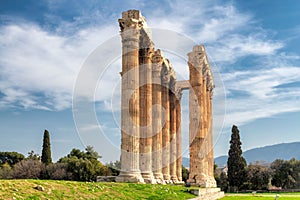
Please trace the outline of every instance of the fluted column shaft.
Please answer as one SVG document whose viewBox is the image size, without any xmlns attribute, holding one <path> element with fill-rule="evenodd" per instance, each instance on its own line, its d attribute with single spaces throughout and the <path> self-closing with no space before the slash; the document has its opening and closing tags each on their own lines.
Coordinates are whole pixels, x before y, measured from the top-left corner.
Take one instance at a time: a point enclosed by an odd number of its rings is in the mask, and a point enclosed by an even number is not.
<svg viewBox="0 0 300 200">
<path fill-rule="evenodd" d="M 153 48 L 150 42 L 140 44 L 139 57 L 139 81 L 140 89 L 139 87 L 140 97 L 139 105 L 140 117 L 140 143 L 139 147 L 140 151 L 139 156 L 140 154 L 140 167 L 141 173 L 143 178 L 146 183 L 155 183 L 155 180 L 153 176 L 152 169 L 152 115 L 151 111 L 152 103 L 152 67 L 151 62 L 152 64 L 151 57 L 153 52 Z M 146 35 L 141 34 L 142 39 L 146 40 Z"/>
<path fill-rule="evenodd" d="M 208 106 L 208 147 L 209 145 L 208 154 L 208 174 L 212 179 L 214 176 L 214 168 L 213 151 L 213 140 L 212 123 L 212 108 L 211 95 L 209 91 L 208 92 L 207 98 Z"/>
<path fill-rule="evenodd" d="M 209 138 L 209 145 L 210 149 L 208 159 L 209 171 L 210 183 L 210 187 L 215 187 L 217 186 L 216 181 L 214 177 L 214 150 L 213 133 L 213 121 L 212 104 L 212 89 L 214 88 L 207 88 L 209 89 L 208 100 L 209 104 L 208 108 L 209 112 L 209 134 L 208 132 Z M 212 85 L 211 87 L 213 87 Z"/>
<path fill-rule="evenodd" d="M 140 24 L 138 20 L 132 20 L 133 17 L 141 20 L 139 11 L 128 11 L 122 13 L 122 19 L 119 19 L 120 29 L 121 27 L 122 47 L 122 70 L 121 74 L 122 78 L 121 105 L 121 170 L 119 176 L 115 179 L 119 182 L 144 182 L 139 169 L 139 127 L 140 123 L 139 102 L 139 50 L 140 28 Z"/>
<path fill-rule="evenodd" d="M 163 170 L 162 168 L 163 177 L 166 182 L 169 182 L 170 178 L 170 166 L 169 168 L 170 160 L 170 113 L 169 94 L 169 83 L 168 81 L 164 83 L 163 82 L 162 93 L 162 106 L 164 110 L 164 120 L 162 123 L 163 123 L 162 136 L 162 145 L 163 149 L 162 156 L 162 164 Z"/>
<path fill-rule="evenodd" d="M 153 143 L 152 146 L 152 168 L 154 175 L 154 177 L 157 183 L 163 184 L 164 182 L 162 171 L 162 116 L 162 96 L 161 77 L 162 65 L 163 59 L 159 51 L 155 51 L 153 56 L 152 59 L 152 83 L 153 81 L 152 88 L 152 126 Z"/>
<path fill-rule="evenodd" d="M 205 56 L 204 47 L 200 46 L 195 46 L 192 52 L 188 54 L 189 58 L 188 62 L 190 73 L 190 83 L 191 87 L 190 89 L 189 112 L 190 124 L 189 128 L 190 136 L 190 172 L 188 181 L 192 184 L 198 185 L 206 187 L 207 177 L 205 169 L 206 167 L 205 159 L 206 155 L 205 140 L 206 134 L 205 130 L 206 112 L 204 95 L 203 70 L 203 57 Z"/>
<path fill-rule="evenodd" d="M 202 129 L 201 131 L 204 138 L 204 141 L 200 150 L 201 152 L 201 157 L 203 161 L 203 169 L 200 171 L 206 176 L 208 176 L 208 155 L 209 147 L 208 143 L 209 138 L 208 131 L 208 105 L 207 92 L 206 73 L 206 69 L 204 66 L 204 71 L 202 83 L 202 95 L 203 95 L 202 99 L 203 99 L 201 107 L 203 108 L 203 117 L 201 122 L 202 124 Z M 208 177 L 204 178 L 207 179 L 207 178 Z"/>
<path fill-rule="evenodd" d="M 181 123 L 181 93 L 180 96 L 177 97 L 176 102 L 176 131 L 177 129 L 176 138 L 176 143 L 177 141 L 176 148 L 176 159 L 177 157 L 176 164 L 176 173 L 178 181 L 182 182 L 182 140 Z"/>
<path fill-rule="evenodd" d="M 176 120 L 177 122 L 176 113 L 176 97 L 174 93 L 172 92 L 170 92 L 170 173 L 171 179 L 174 183 L 178 182 L 177 175 L 176 166 L 177 156 L 176 145 L 177 147 L 176 136 Z"/>
<path fill-rule="evenodd" d="M 188 182 L 195 184 L 200 184 L 202 187 L 204 183 L 202 183 L 203 175 L 204 162 L 202 149 L 205 138 L 203 132 L 203 120 L 204 116 L 203 99 L 202 74 L 201 70 L 197 69 L 194 65 L 190 64 L 190 83 L 192 87 L 190 91 L 189 100 L 189 118 L 190 122 L 189 127 L 190 153 L 190 172 Z"/>
</svg>

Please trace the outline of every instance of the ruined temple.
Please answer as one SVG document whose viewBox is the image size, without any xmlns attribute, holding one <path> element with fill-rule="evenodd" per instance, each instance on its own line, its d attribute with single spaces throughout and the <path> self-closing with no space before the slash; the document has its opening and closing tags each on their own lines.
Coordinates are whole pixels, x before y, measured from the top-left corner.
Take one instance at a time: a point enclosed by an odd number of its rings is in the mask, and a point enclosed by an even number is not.
<svg viewBox="0 0 300 200">
<path fill-rule="evenodd" d="M 181 121 L 181 98 L 183 90 L 189 90 L 189 139 L 190 161 L 190 172 L 188 182 L 194 185 L 205 187 L 216 187 L 214 176 L 214 169 L 212 115 L 212 99 L 214 86 L 212 73 L 205 50 L 204 45 L 195 45 L 188 54 L 189 80 L 177 81 L 175 72 L 170 61 L 164 57 L 163 52 L 155 47 L 145 20 L 140 11 L 136 10 L 130 10 L 122 13 L 122 17 L 119 21 L 122 44 L 122 67 L 121 76 L 122 80 L 121 107 L 121 172 L 115 181 L 124 182 L 157 183 L 161 184 L 172 183 L 182 183 L 182 144 Z"/>
</svg>

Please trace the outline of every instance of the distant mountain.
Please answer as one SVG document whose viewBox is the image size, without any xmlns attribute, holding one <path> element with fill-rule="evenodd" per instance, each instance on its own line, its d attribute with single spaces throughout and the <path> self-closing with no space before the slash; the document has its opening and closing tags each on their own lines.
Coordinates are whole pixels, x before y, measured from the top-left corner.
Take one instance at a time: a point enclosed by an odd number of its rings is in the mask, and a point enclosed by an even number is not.
<svg viewBox="0 0 300 200">
<path fill-rule="evenodd" d="M 228 156 L 226 155 L 222 156 L 220 156 L 214 159 L 215 164 L 216 164 L 220 167 L 226 166 L 227 164 Z M 247 162 L 248 164 L 248 161 Z"/>
<path fill-rule="evenodd" d="M 262 161 L 270 163 L 277 159 L 281 159 L 288 160 L 292 158 L 296 158 L 296 159 L 300 160 L 300 142 L 296 142 L 292 143 L 284 143 L 268 146 L 257 148 L 252 149 L 244 152 L 243 155 L 249 165 L 250 162 L 254 163 L 257 161 Z M 219 166 L 223 166 L 227 165 L 227 162 L 228 156 L 222 156 L 215 158 L 215 163 Z"/>
<path fill-rule="evenodd" d="M 300 142 L 295 142 L 291 143 L 284 143 L 268 146 L 257 148 L 251 149 L 247 151 L 244 152 L 243 155 L 247 162 L 248 165 L 250 162 L 255 163 L 256 161 L 263 162 L 271 163 L 272 162 L 276 159 L 281 159 L 288 160 L 292 158 L 296 158 L 296 159 L 300 160 Z M 229 156 L 226 155 L 215 158 L 215 163 L 219 166 L 221 167 L 227 165 L 227 161 L 228 157 Z M 183 156 L 183 166 L 188 167 L 189 167 L 189 158 L 184 158 Z"/>
</svg>

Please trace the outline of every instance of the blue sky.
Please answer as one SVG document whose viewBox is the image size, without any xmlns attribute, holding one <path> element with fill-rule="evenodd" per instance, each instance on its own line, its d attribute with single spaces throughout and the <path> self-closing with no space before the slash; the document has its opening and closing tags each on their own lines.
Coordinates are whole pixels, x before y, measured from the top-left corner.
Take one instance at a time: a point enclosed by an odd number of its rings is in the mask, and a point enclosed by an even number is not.
<svg viewBox="0 0 300 200">
<path fill-rule="evenodd" d="M 215 70 L 216 88 L 214 101 L 215 115 L 215 156 L 227 154 L 229 143 L 231 125 L 236 124 L 240 130 L 244 150 L 284 142 L 300 141 L 300 45 L 300 2 L 296 0 L 277 1 L 224 1 L 220 0 L 206 1 L 129 1 L 119 0 L 105 1 L 88 0 L 84 1 L 66 0 L 47 0 L 35 1 L 9 0 L 11 1 L 0 1 L 0 134 L 0 151 L 16 151 L 27 154 L 31 149 L 40 154 L 43 130 L 48 129 L 51 135 L 52 152 L 54 161 L 67 154 L 73 147 L 82 149 L 89 144 L 98 144 L 95 148 L 102 155 L 105 162 L 119 158 L 120 132 L 118 128 L 119 112 L 119 84 L 120 58 L 115 60 L 99 81 L 93 102 L 96 110 L 97 123 L 82 128 L 92 134 L 97 134 L 98 139 L 93 141 L 86 140 L 84 134 L 78 133 L 73 119 L 72 104 L 73 91 L 80 71 L 86 60 L 94 50 L 112 38 L 118 38 L 119 30 L 117 19 L 121 17 L 121 12 L 130 9 L 139 9 L 145 17 L 150 28 L 157 29 L 165 29 L 177 32 L 197 42 L 205 44 L 211 63 Z M 170 59 L 179 77 L 186 78 L 188 74 L 186 60 L 164 51 Z M 186 146 L 188 134 L 188 112 L 187 107 L 188 95 L 185 91 L 183 98 L 183 126 L 184 146 Z M 155 40 L 156 48 L 160 48 L 160 42 Z M 99 126 L 104 134 L 98 134 Z"/>
</svg>

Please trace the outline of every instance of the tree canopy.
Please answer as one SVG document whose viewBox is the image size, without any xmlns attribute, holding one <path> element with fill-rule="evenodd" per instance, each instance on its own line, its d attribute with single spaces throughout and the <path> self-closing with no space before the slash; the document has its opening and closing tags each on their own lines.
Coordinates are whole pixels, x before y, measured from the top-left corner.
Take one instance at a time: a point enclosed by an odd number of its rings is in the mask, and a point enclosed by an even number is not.
<svg viewBox="0 0 300 200">
<path fill-rule="evenodd" d="M 12 166 L 17 163 L 24 159 L 25 158 L 24 155 L 17 152 L 0 152 L 0 166 L 1 166 L 6 163 L 10 165 L 11 166 Z"/>
<path fill-rule="evenodd" d="M 271 165 L 271 169 L 273 170 L 272 185 L 283 188 L 284 189 L 288 189 L 299 188 L 300 186 L 300 161 L 293 158 L 289 161 L 285 161 L 280 159 L 275 160 Z"/>
<path fill-rule="evenodd" d="M 46 129 L 44 132 L 43 142 L 43 146 L 41 159 L 42 163 L 46 164 L 47 165 L 51 163 L 52 163 L 51 151 L 50 146 L 50 135 L 48 131 Z"/>
<path fill-rule="evenodd" d="M 67 165 L 67 171 L 72 174 L 72 178 L 73 180 L 84 181 L 95 181 L 97 176 L 100 175 L 106 175 L 108 172 L 108 168 L 101 163 L 101 162 L 97 159 L 101 157 L 91 146 L 87 146 L 86 151 L 81 151 L 78 149 L 72 149 L 70 153 L 66 156 L 58 160 L 59 163 L 66 163 Z"/>
<path fill-rule="evenodd" d="M 230 190 L 234 192 L 242 188 L 243 183 L 245 182 L 246 176 L 246 172 L 245 168 L 247 164 L 246 165 L 246 160 L 243 158 L 242 153 L 240 137 L 238 127 L 234 125 L 233 125 L 232 129 L 232 133 L 230 143 L 230 148 L 228 153 L 229 155 L 227 163 L 228 169 L 228 180 L 229 182 Z"/>
</svg>

